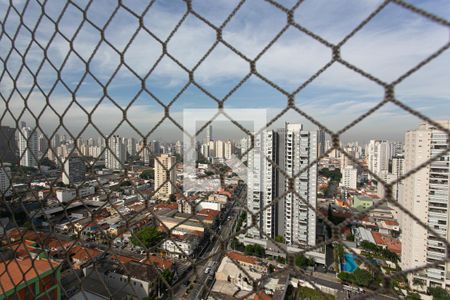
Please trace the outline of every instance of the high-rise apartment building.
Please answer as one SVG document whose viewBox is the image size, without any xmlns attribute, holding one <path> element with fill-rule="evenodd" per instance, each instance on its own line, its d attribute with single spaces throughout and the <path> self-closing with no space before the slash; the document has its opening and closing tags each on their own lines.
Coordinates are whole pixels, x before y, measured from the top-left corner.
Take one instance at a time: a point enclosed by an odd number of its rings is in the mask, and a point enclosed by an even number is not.
<svg viewBox="0 0 450 300">
<path fill-rule="evenodd" d="M 317 180 L 317 165 L 309 166 L 309 164 L 317 158 L 318 148 L 317 140 L 318 136 L 318 131 L 304 131 L 301 124 L 286 124 L 285 128 L 275 131 L 265 131 L 260 135 L 255 136 L 255 146 L 249 153 L 248 159 L 249 175 L 247 181 L 248 186 L 247 201 L 248 208 L 253 212 L 258 214 L 259 226 L 265 235 L 273 238 L 278 235 L 283 236 L 286 243 L 292 246 L 302 248 L 316 245 L 316 214 L 311 208 L 316 208 Z M 301 171 L 303 172 L 293 180 L 293 186 L 298 194 L 294 193 L 289 193 L 282 199 L 276 203 L 271 202 L 285 192 L 289 187 L 289 183 L 279 171 L 266 157 L 285 170 L 290 177 Z M 253 237 L 265 238 L 263 234 L 254 230 L 249 230 L 248 234 Z M 248 223 L 251 222 L 251 216 L 248 216 Z"/>
<path fill-rule="evenodd" d="M 113 170 L 122 170 L 124 164 L 126 160 L 126 147 L 123 142 L 122 138 L 118 136 L 111 136 L 108 141 L 108 147 L 105 151 L 105 164 L 106 168 Z"/>
<path fill-rule="evenodd" d="M 325 152 L 326 146 L 326 138 L 325 131 L 323 130 L 319 130 L 318 135 L 318 157 L 322 156 Z"/>
<path fill-rule="evenodd" d="M 15 139 L 15 129 L 10 127 L 4 126 L 0 126 L 0 162 L 7 162 L 12 163 L 17 161 L 17 145 Z"/>
<path fill-rule="evenodd" d="M 10 180 L 11 176 L 11 172 L 9 167 L 4 166 L 0 165 L 0 197 L 2 196 L 7 197 L 11 195 L 12 193 L 11 181 Z"/>
<path fill-rule="evenodd" d="M 213 132 L 212 129 L 212 125 L 208 125 L 206 129 L 206 143 L 208 143 L 212 141 L 213 141 L 213 135 L 212 137 Z"/>
<path fill-rule="evenodd" d="M 433 266 L 408 276 L 411 285 L 418 290 L 422 289 L 426 291 L 427 287 L 435 287 L 448 288 L 450 284 L 450 269 L 447 260 L 448 256 L 446 244 L 438 238 L 450 241 L 449 223 L 450 211 L 449 207 L 450 201 L 449 187 L 450 167 L 450 154 L 447 154 L 432 162 L 404 179 L 400 201 L 401 205 L 422 222 L 432 228 L 435 232 L 428 231 L 405 213 L 401 213 L 402 246 L 401 263 L 403 270 L 412 269 L 429 264 L 437 264 Z M 421 123 L 418 128 L 407 132 L 405 136 L 405 149 L 404 167 L 406 173 L 449 147 L 449 136 L 431 124 Z M 439 121 L 440 126 L 450 130 L 450 121 Z"/>
<path fill-rule="evenodd" d="M 231 158 L 234 153 L 234 143 L 230 141 L 226 141 L 224 147 L 224 158 L 227 159 L 231 159 Z"/>
<path fill-rule="evenodd" d="M 38 136 L 35 130 L 33 130 L 29 127 L 24 127 L 20 130 L 19 137 L 19 153 L 21 157 L 20 162 L 20 166 L 31 167 L 37 167 L 38 151 Z"/>
<path fill-rule="evenodd" d="M 389 161 L 391 157 L 391 146 L 388 141 L 380 140 L 370 140 L 367 148 L 368 166 L 369 170 L 378 175 L 383 171 L 388 171 L 389 167 Z M 369 176 L 370 178 L 373 176 Z"/>
<path fill-rule="evenodd" d="M 215 153 L 214 157 L 218 158 L 222 158 L 223 159 L 225 155 L 225 142 L 221 140 L 218 140 L 214 142 L 215 146 Z"/>
<path fill-rule="evenodd" d="M 77 184 L 82 182 L 85 180 L 86 168 L 83 158 L 73 154 L 67 158 L 64 163 L 64 172 L 62 172 L 62 179 L 63 183 L 67 185 L 72 184 Z"/>
<path fill-rule="evenodd" d="M 341 170 L 342 176 L 340 184 L 341 186 L 352 189 L 357 189 L 358 172 L 356 168 L 350 165 L 340 169 Z"/>
<path fill-rule="evenodd" d="M 176 166 L 175 168 L 176 161 L 176 157 L 166 154 L 161 154 L 159 157 L 155 158 L 154 164 L 155 184 L 155 189 L 157 197 L 165 199 L 169 197 L 171 194 L 175 193 L 175 189 L 173 185 L 176 181 Z"/>
</svg>

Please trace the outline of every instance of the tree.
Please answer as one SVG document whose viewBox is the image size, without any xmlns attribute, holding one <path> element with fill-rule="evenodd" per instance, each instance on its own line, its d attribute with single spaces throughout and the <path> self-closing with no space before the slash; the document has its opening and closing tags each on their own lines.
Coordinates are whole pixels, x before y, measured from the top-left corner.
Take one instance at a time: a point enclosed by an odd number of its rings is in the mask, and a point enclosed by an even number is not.
<svg viewBox="0 0 450 300">
<path fill-rule="evenodd" d="M 450 294 L 444 289 L 440 287 L 431 287 L 428 289 L 428 293 L 432 295 L 434 300 L 450 300 Z"/>
<path fill-rule="evenodd" d="M 169 202 L 176 202 L 176 198 L 175 194 L 170 194 L 169 197 Z"/>
<path fill-rule="evenodd" d="M 158 228 L 154 226 L 148 226 L 150 227 L 145 227 L 136 232 L 132 234 L 131 238 L 131 242 L 134 244 L 132 245 L 148 248 L 152 247 L 158 244 L 164 237 L 162 233 L 158 231 Z"/>
<path fill-rule="evenodd" d="M 142 179 L 151 180 L 149 179 L 154 179 L 154 169 L 148 169 L 144 170 L 140 175 L 140 178 Z"/>
<path fill-rule="evenodd" d="M 278 234 L 275 238 L 275 241 L 278 243 L 284 243 L 285 241 L 283 236 L 279 235 Z"/>
<path fill-rule="evenodd" d="M 259 257 L 263 257 L 265 254 L 265 249 L 261 246 L 256 244 L 254 245 L 250 244 L 246 246 L 245 247 L 244 253 L 247 255 L 254 255 Z"/>
<path fill-rule="evenodd" d="M 358 268 L 357 268 L 352 275 L 353 275 L 355 283 L 360 286 L 367 287 L 369 286 L 373 279 L 373 277 L 371 273 L 366 270 L 365 270 Z"/>
<path fill-rule="evenodd" d="M 419 294 L 417 293 L 409 293 L 406 297 L 407 300 L 420 300 L 421 298 Z"/>
<path fill-rule="evenodd" d="M 297 266 L 301 268 L 306 268 L 306 267 L 314 265 L 314 261 L 310 259 L 303 255 L 298 255 L 297 257 L 296 255 L 295 262 L 296 266 Z"/>
<path fill-rule="evenodd" d="M 129 186 L 133 185 L 132 184 L 129 180 L 125 180 L 121 182 L 120 185 L 120 186 L 124 187 Z"/>
</svg>

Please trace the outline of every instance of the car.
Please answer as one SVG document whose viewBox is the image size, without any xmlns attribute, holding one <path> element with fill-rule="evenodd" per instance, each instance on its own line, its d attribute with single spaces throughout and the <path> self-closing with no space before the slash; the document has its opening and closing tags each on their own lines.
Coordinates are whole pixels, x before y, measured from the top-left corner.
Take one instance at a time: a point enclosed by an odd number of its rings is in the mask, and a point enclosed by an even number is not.
<svg viewBox="0 0 450 300">
<path fill-rule="evenodd" d="M 207 267 L 205 270 L 205 274 L 209 274 L 211 270 L 211 267 Z"/>
<path fill-rule="evenodd" d="M 183 285 L 184 287 L 188 287 L 190 283 L 190 281 L 188 280 L 184 282 Z"/>
</svg>

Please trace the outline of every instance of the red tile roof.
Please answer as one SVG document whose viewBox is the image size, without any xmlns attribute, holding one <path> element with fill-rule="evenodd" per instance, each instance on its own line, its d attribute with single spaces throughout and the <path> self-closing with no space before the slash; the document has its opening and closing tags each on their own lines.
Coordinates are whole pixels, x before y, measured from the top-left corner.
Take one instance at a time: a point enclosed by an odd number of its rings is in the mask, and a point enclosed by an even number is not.
<svg viewBox="0 0 450 300">
<path fill-rule="evenodd" d="M 177 203 L 159 203 L 161 204 L 157 204 L 154 206 L 154 210 L 165 209 L 165 208 L 172 209 L 177 209 L 178 207 Z"/>
<path fill-rule="evenodd" d="M 251 264 L 257 264 L 258 260 L 254 257 L 245 255 L 239 252 L 233 251 L 231 251 L 226 254 L 230 259 L 246 263 Z"/>
<path fill-rule="evenodd" d="M 90 248 L 86 248 L 81 246 L 75 246 L 70 250 L 70 254 L 73 254 L 72 258 L 75 259 L 82 261 L 86 261 L 100 255 L 102 252 L 99 250 Z"/>
<path fill-rule="evenodd" d="M 401 242 L 397 239 L 391 237 L 387 235 L 382 234 L 378 232 L 372 232 L 372 235 L 376 244 L 379 245 L 386 246 L 388 250 L 389 250 L 397 254 L 401 254 Z"/>
<path fill-rule="evenodd" d="M 272 298 L 272 297 L 264 293 L 264 291 L 258 291 L 255 295 L 253 299 L 254 300 L 271 300 Z"/>
<path fill-rule="evenodd" d="M 154 255 L 152 255 L 142 260 L 141 262 L 150 265 L 156 265 L 158 268 L 163 269 L 171 269 L 173 265 L 172 261 L 168 259 L 165 259 L 161 257 Z"/>
<path fill-rule="evenodd" d="M 21 284 L 27 281 L 29 281 L 46 272 L 50 270 L 59 267 L 57 263 L 49 260 L 43 259 L 38 259 L 33 261 L 30 257 L 22 260 L 12 260 L 5 262 L 0 263 L 0 284 L 2 288 L 3 292 L 8 291 Z"/>
</svg>

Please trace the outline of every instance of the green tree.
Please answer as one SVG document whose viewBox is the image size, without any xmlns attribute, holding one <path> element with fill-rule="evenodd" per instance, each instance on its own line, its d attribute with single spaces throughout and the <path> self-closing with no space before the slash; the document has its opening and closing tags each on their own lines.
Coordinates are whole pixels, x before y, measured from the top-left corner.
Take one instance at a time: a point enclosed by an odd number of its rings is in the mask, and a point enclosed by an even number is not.
<svg viewBox="0 0 450 300">
<path fill-rule="evenodd" d="M 300 267 L 301 268 L 305 268 L 314 264 L 314 262 L 306 257 L 307 256 L 302 255 L 298 255 L 297 257 L 296 255 L 295 262 L 296 266 Z"/>
<path fill-rule="evenodd" d="M 140 175 L 140 178 L 142 179 L 151 180 L 149 179 L 154 179 L 154 169 L 148 169 L 144 170 Z"/>
<path fill-rule="evenodd" d="M 420 300 L 421 298 L 419 294 L 417 293 L 409 293 L 406 297 L 407 300 Z"/>
<path fill-rule="evenodd" d="M 136 232 L 132 234 L 131 238 L 131 242 L 134 244 L 132 245 L 148 248 L 152 247 L 156 245 L 164 238 L 163 234 L 159 231 L 157 227 L 153 226 L 148 226 L 150 227 L 145 227 Z"/>
<path fill-rule="evenodd" d="M 279 235 L 278 234 L 275 238 L 275 241 L 279 243 L 284 243 L 285 241 L 283 236 Z"/>
<path fill-rule="evenodd" d="M 176 202 L 176 198 L 175 194 L 170 194 L 169 197 L 169 202 Z"/>
<path fill-rule="evenodd" d="M 353 275 L 355 283 L 360 286 L 367 287 L 369 286 L 373 279 L 373 277 L 371 273 L 366 270 L 365 270 L 358 268 L 354 271 Z"/>
<path fill-rule="evenodd" d="M 450 300 L 450 294 L 444 289 L 440 287 L 431 287 L 428 289 L 428 293 L 432 295 L 434 300 Z"/>
</svg>

